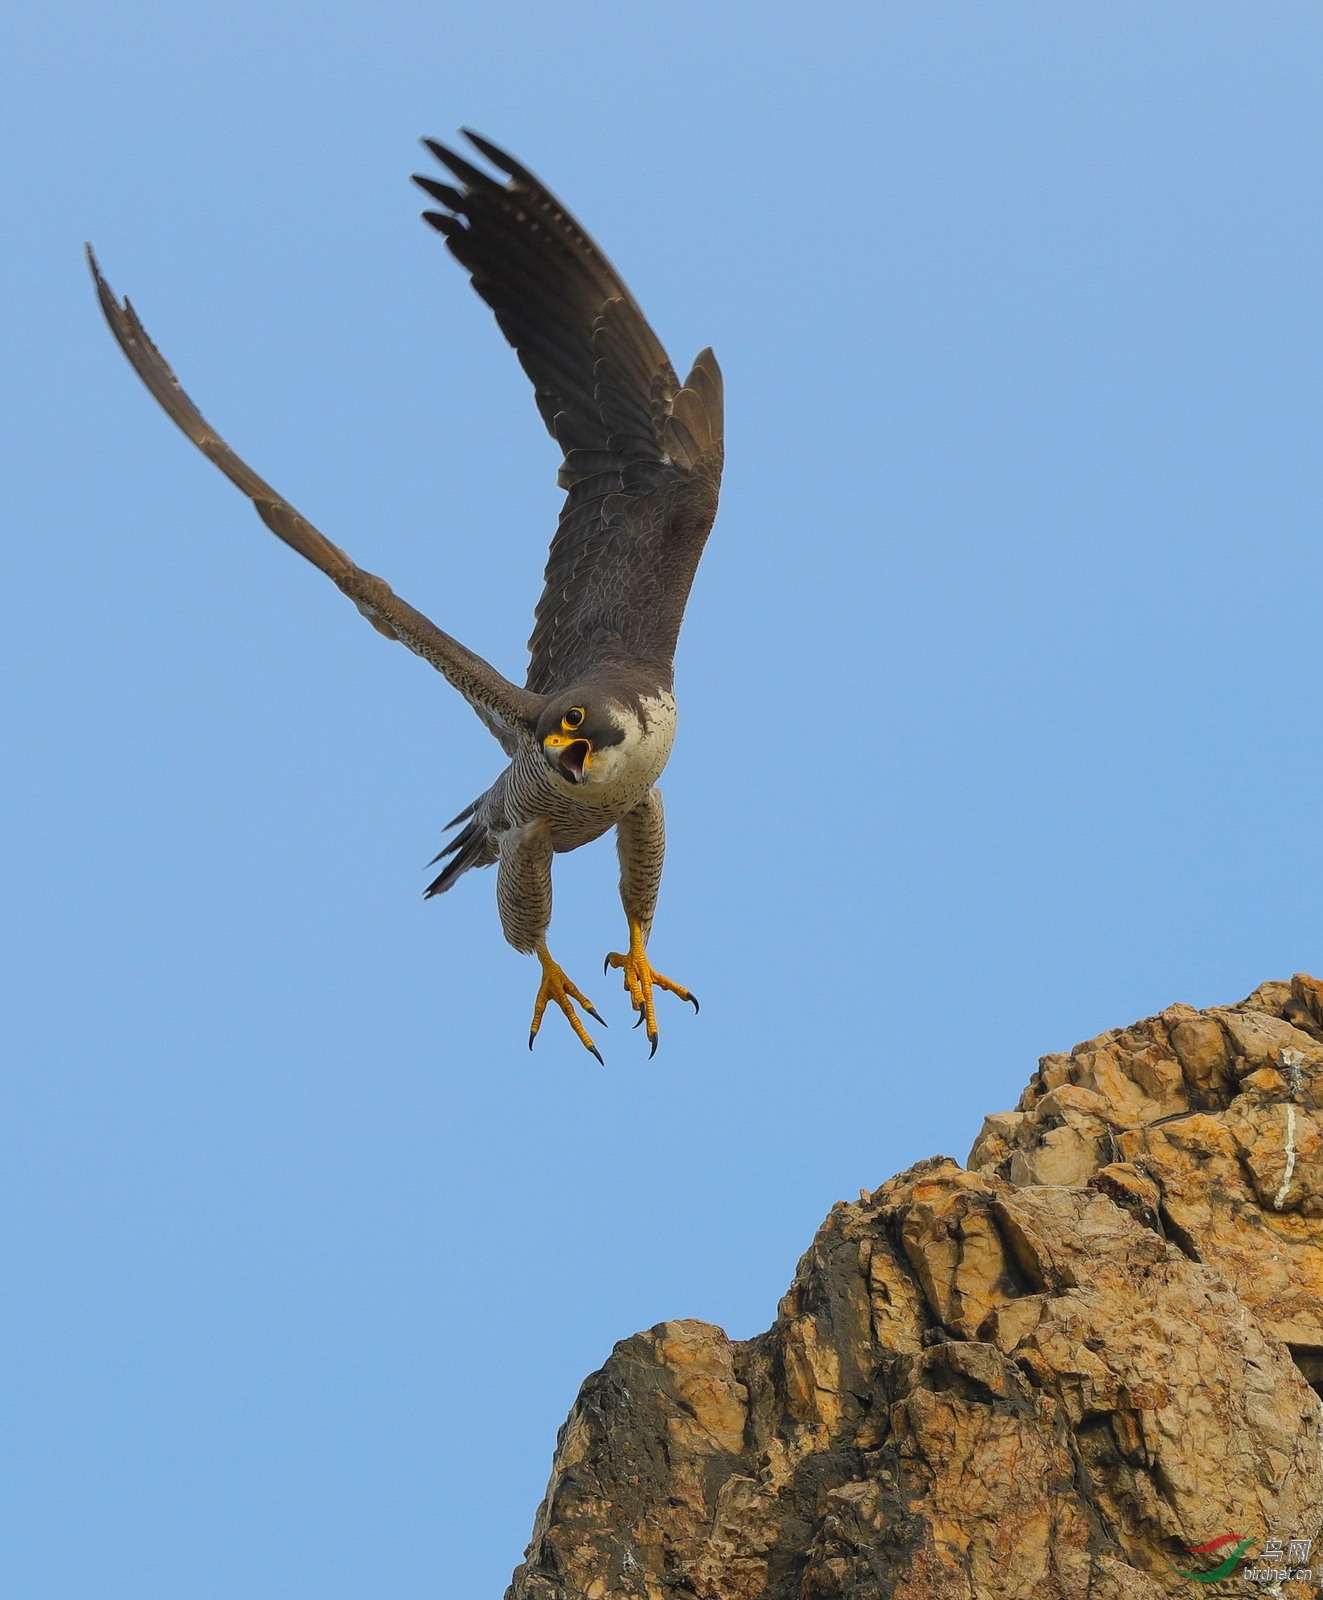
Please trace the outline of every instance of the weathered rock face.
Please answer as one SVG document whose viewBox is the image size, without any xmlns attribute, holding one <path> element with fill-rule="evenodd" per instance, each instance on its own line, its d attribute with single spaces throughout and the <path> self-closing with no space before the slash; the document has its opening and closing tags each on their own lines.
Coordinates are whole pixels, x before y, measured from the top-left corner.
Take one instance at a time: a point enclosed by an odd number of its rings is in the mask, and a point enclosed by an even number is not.
<svg viewBox="0 0 1323 1600">
<path fill-rule="evenodd" d="M 551 1484 L 507 1600 L 1141 1600 L 1196 1590 L 1181 1572 L 1207 1573 L 1242 1540 L 1254 1539 L 1249 1558 L 1204 1593 L 1315 1597 L 1319 1583 L 1291 1576 L 1271 1588 L 1247 1570 L 1270 1539 L 1318 1539 L 1323 1518 L 1323 1409 L 1309 1381 L 1323 1386 L 1323 984 L 1302 977 L 1265 986 L 1239 1005 L 1200 1013 L 1185 1005 L 1043 1060 L 1017 1111 L 988 1117 L 967 1168 L 937 1157 L 829 1214 L 767 1334 L 739 1344 L 704 1322 L 667 1322 L 623 1342 L 585 1385 L 559 1438 Z M 1233 1534 L 1214 1554 L 1189 1551 Z"/>
</svg>

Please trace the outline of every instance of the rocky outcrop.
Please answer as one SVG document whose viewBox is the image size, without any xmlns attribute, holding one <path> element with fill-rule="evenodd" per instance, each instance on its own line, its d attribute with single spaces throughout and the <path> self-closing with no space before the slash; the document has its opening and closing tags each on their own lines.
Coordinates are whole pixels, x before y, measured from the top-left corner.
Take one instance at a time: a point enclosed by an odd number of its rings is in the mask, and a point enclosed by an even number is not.
<svg viewBox="0 0 1323 1600">
<path fill-rule="evenodd" d="M 1202 1584 L 1207 1594 L 1316 1597 L 1323 1547 L 1268 1580 L 1273 1540 L 1318 1540 L 1323 1503 L 1323 1317 L 1323 985 L 1304 976 L 1263 986 L 1239 1005 L 1199 1012 L 1185 1005 L 1042 1060 L 1016 1111 L 989 1116 L 965 1168 L 944 1157 L 927 1161 L 828 1215 L 768 1333 L 740 1343 L 701 1321 L 667 1322 L 623 1342 L 583 1388 L 559 1439 L 548 1493 L 506 1600 L 1144 1600 L 1187 1592 L 1252 1539 L 1226 1578 Z"/>
</svg>

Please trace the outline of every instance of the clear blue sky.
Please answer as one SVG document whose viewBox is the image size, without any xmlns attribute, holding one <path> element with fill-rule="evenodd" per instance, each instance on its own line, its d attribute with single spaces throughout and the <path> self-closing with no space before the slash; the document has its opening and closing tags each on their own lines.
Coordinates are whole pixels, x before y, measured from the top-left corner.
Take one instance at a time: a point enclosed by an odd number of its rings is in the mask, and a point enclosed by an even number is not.
<svg viewBox="0 0 1323 1600">
<path fill-rule="evenodd" d="M 499 1596 L 527 1538 L 559 1421 L 615 1340 L 669 1316 L 759 1331 L 829 1204 L 935 1151 L 964 1156 L 984 1112 L 1012 1106 L 1036 1056 L 1179 1000 L 1209 1005 L 1323 961 L 1323 637 L 1322 10 L 1313 3 L 624 3 L 49 4 L 9 9 L 4 60 L 5 821 L 1 1589 L 8 1600 L 364 1600 Z M 727 373 L 729 454 L 723 505 L 680 640 L 680 738 L 665 780 L 671 839 L 654 959 L 702 997 L 701 1017 L 668 1000 L 653 1064 L 600 960 L 623 933 L 608 841 L 558 863 L 553 950 L 609 1017 L 601 1069 L 552 1017 L 532 1057 L 524 1045 L 536 971 L 501 941 L 487 873 L 431 905 L 419 897 L 444 822 L 491 779 L 501 756 L 462 701 L 273 538 L 144 394 L 99 321 L 79 251 L 89 237 L 215 425 L 333 539 L 512 675 L 517 673 L 556 508 L 555 458 L 514 357 L 418 210 L 416 138 L 465 123 L 508 146 L 559 191 L 611 253 L 679 365 L 711 342 Z"/>
</svg>

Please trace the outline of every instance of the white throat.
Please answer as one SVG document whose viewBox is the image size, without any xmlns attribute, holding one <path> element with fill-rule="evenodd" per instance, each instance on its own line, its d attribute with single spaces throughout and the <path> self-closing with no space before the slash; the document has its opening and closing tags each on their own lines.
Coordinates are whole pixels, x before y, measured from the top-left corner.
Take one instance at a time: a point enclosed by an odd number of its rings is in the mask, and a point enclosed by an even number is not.
<svg viewBox="0 0 1323 1600">
<path fill-rule="evenodd" d="M 643 796 L 661 774 L 671 751 L 676 727 L 676 707 L 672 694 L 663 694 L 642 699 L 638 715 L 629 707 L 612 705 L 609 715 L 623 736 L 618 743 L 593 752 L 586 766 L 582 783 L 575 786 L 576 797 L 588 803 L 614 803 Z"/>
</svg>

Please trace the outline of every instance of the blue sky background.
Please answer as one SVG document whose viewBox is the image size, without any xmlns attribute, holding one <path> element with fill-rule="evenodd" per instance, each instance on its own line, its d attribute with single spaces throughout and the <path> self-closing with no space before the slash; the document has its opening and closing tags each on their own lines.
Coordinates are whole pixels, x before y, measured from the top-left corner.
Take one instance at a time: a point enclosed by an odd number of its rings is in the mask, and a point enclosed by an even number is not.
<svg viewBox="0 0 1323 1600">
<path fill-rule="evenodd" d="M 5 881 L 0 1587 L 9 1600 L 367 1600 L 499 1595 L 526 1542 L 559 1421 L 615 1340 L 665 1317 L 702 1316 L 743 1337 L 763 1328 L 828 1205 L 935 1151 L 964 1156 L 984 1112 L 1012 1106 L 1036 1056 L 1179 1000 L 1210 1005 L 1323 961 L 1321 259 L 1323 11 L 1311 3 L 606 3 L 48 4 L 3 23 L 5 402 Z M 556 510 L 555 457 L 513 356 L 436 237 L 416 221 L 417 138 L 468 123 L 512 149 L 561 193 L 610 252 L 680 365 L 710 341 L 727 373 L 729 457 L 722 510 L 680 641 L 681 734 L 665 781 L 671 846 L 653 957 L 703 998 L 701 1018 L 669 1000 L 654 1063 L 600 959 L 623 935 L 609 841 L 559 861 L 552 949 L 608 1016 L 600 1069 L 555 1017 L 525 1050 L 536 970 L 502 944 L 486 873 L 426 906 L 419 896 L 442 827 L 497 771 L 500 753 L 459 698 L 276 541 L 146 397 L 99 321 L 79 251 L 89 237 L 209 417 L 305 514 L 449 630 L 516 674 Z"/>
</svg>

